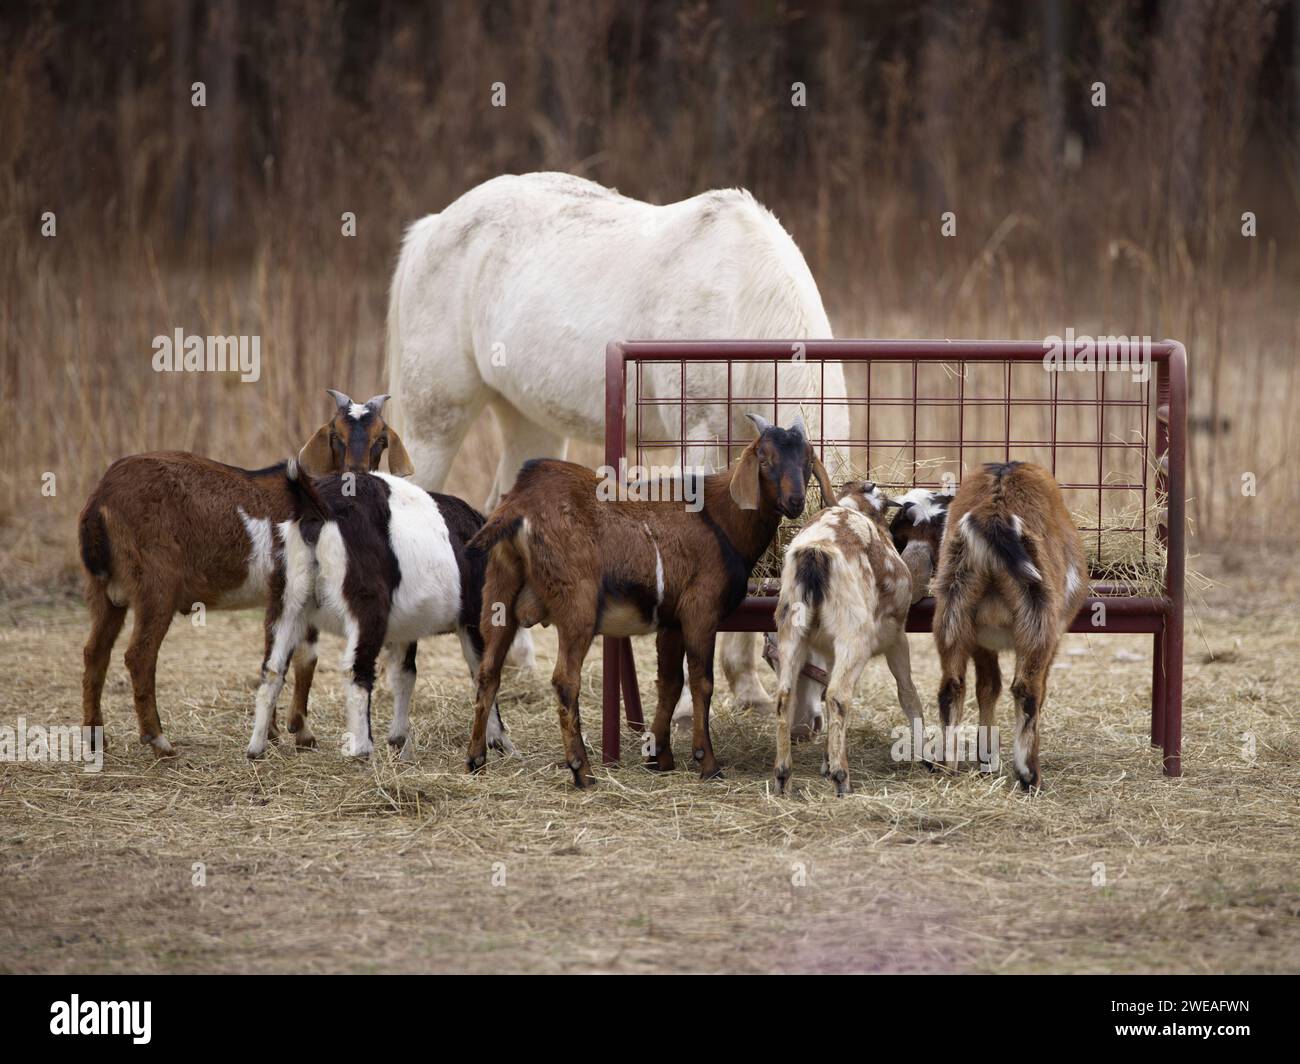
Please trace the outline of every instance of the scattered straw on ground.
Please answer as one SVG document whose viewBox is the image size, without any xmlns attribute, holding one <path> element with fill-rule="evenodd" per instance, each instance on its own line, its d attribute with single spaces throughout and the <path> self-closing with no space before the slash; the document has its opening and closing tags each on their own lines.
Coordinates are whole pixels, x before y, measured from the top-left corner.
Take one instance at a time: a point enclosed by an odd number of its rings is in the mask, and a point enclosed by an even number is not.
<svg viewBox="0 0 1300 1064">
<path fill-rule="evenodd" d="M 560 742 L 547 676 L 555 647 L 549 631 L 539 640 L 540 674 L 508 679 L 502 708 L 522 758 L 492 761 L 481 778 L 462 773 L 470 710 L 468 684 L 454 639 L 422 646 L 414 712 L 415 762 L 345 763 L 330 740 L 312 755 L 279 748 L 258 765 L 244 759 L 261 639 L 256 615 L 211 615 L 201 630 L 178 618 L 159 668 L 162 716 L 181 756 L 160 764 L 137 745 L 120 645 L 105 694 L 110 750 L 101 774 L 66 765 L 0 764 L 0 970 L 17 971 L 1058 971 L 1294 971 L 1300 968 L 1300 730 L 1297 726 L 1294 554 L 1220 571 L 1187 656 L 1184 779 L 1164 779 L 1148 739 L 1149 639 L 1069 637 L 1051 678 L 1044 737 L 1045 793 L 1033 799 L 1012 793 L 1005 778 L 940 778 L 889 760 L 890 730 L 902 720 L 884 664 L 870 666 L 855 704 L 850 745 L 855 794 L 837 801 L 817 773 L 819 745 L 796 748 L 794 797 L 770 798 L 771 719 L 735 711 L 721 690 L 713 734 L 728 778 L 705 784 L 684 771 L 657 777 L 636 765 L 636 737 L 627 736 L 621 768 L 598 770 L 599 788 L 579 795 L 557 763 Z M 77 722 L 82 610 L 69 603 L 0 607 L 0 724 Z M 323 741 L 341 731 L 342 706 L 336 642 L 327 639 L 311 712 Z M 599 744 L 599 653 L 585 669 L 586 734 Z M 936 685 L 933 648 L 913 636 L 913 663 L 923 693 Z M 650 642 L 639 641 L 643 696 L 652 702 Z M 388 726 L 391 698 L 378 697 L 376 739 Z M 1005 697 L 999 718 L 1008 752 L 1011 715 Z"/>
</svg>

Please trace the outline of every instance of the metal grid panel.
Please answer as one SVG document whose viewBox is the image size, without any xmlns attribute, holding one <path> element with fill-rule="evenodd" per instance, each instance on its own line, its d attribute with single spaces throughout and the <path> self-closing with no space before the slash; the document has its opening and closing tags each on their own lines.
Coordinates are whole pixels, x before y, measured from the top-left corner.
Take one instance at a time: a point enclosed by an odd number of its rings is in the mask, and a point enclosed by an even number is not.
<svg viewBox="0 0 1300 1064">
<path fill-rule="evenodd" d="M 625 384 L 632 420 L 629 444 L 638 467 L 668 457 L 685 468 L 714 451 L 713 467 L 733 460 L 750 437 L 736 431 L 740 415 L 749 410 L 776 420 L 797 405 L 809 414 L 815 443 L 824 462 L 829 454 L 843 456 L 859 476 L 875 471 L 884 454 L 901 476 L 876 476 L 889 490 L 942 487 L 942 472 L 957 480 L 978 462 L 1019 458 L 1036 461 L 1052 470 L 1076 513 L 1091 508 L 1077 523 L 1092 545 L 1094 565 L 1104 569 L 1108 544 L 1114 548 L 1118 537 L 1134 537 L 1137 549 L 1127 545 L 1117 553 L 1145 565 L 1149 560 L 1150 515 L 1156 505 L 1152 455 L 1152 375 L 1141 381 L 1126 372 L 1050 373 L 1042 367 L 1042 348 L 1032 344 L 1032 358 L 1019 351 L 1014 356 L 964 361 L 963 345 L 949 345 L 949 359 L 874 357 L 874 352 L 803 352 L 806 379 L 816 380 L 815 395 L 791 396 L 780 391 L 782 369 L 791 364 L 790 345 L 781 345 L 781 356 L 764 358 L 743 348 L 721 360 L 693 345 L 626 345 Z M 826 395 L 826 364 L 861 365 L 841 396 Z M 940 370 L 949 380 L 948 394 L 928 394 L 920 379 L 923 368 Z M 739 376 L 772 379 L 771 389 L 745 391 L 736 381 Z M 972 379 L 999 381 L 998 395 L 982 395 L 967 388 Z M 1013 413 L 1038 415 L 1034 431 L 1013 431 Z M 827 431 L 827 407 L 847 423 L 847 432 Z M 692 411 L 708 410 L 710 417 L 691 424 Z M 948 463 L 922 460 L 922 453 L 944 455 Z M 1033 395 L 1025 385 L 1037 379 L 1043 394 Z"/>
</svg>

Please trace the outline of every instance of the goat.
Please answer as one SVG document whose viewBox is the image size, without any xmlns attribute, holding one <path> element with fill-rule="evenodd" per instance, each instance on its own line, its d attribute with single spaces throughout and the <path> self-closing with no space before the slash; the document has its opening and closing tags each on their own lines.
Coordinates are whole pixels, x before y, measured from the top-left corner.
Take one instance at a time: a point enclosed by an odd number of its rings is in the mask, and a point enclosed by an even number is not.
<svg viewBox="0 0 1300 1064">
<path fill-rule="evenodd" d="M 947 510 L 953 492 L 937 492 L 918 487 L 896 498 L 883 494 L 877 484 L 869 495 L 873 508 L 878 502 L 882 509 L 869 511 L 874 521 L 880 521 L 886 511 L 896 507 L 897 512 L 888 526 L 888 533 L 910 574 L 913 604 L 928 595 L 931 577 L 936 563 Z M 823 656 L 810 645 L 805 665 L 794 675 L 794 685 L 789 698 L 790 736 L 795 741 L 807 740 L 824 727 L 823 699 L 828 677 Z M 775 634 L 769 633 L 765 638 L 764 656 L 775 672 L 780 673 L 780 657 Z M 867 511 L 856 501 L 857 495 L 846 496 L 847 486 L 841 490 L 840 504 Z"/>
<path fill-rule="evenodd" d="M 566 456 L 567 439 L 603 443 L 606 413 L 601 389 L 606 343 L 621 336 L 671 338 L 826 339 L 833 335 L 817 286 L 797 245 L 775 217 L 743 189 L 714 190 L 674 204 L 654 205 L 629 198 L 593 182 L 561 172 L 498 176 L 468 191 L 441 211 L 415 222 L 405 234 L 389 295 L 386 358 L 399 421 L 413 455 L 418 485 L 440 491 L 470 427 L 486 404 L 500 428 L 503 449 L 483 511 L 490 514 L 527 459 Z M 771 707 L 758 676 L 755 636 L 724 632 L 717 656 L 738 704 Z M 722 365 L 695 364 L 679 384 L 677 367 L 648 365 L 638 377 L 650 395 L 717 396 L 726 386 Z M 830 439 L 865 438 L 865 408 L 852 407 L 855 429 L 850 433 L 845 394 L 844 368 L 839 362 L 824 365 L 825 425 L 811 424 L 814 433 Z M 712 402 L 685 404 L 685 438 L 728 439 L 727 411 Z M 792 360 L 780 368 L 781 389 L 794 402 L 823 392 L 822 366 Z M 753 362 L 734 366 L 735 395 L 774 395 L 773 366 Z M 667 407 L 651 404 L 641 409 L 643 439 L 667 439 L 682 427 Z M 731 461 L 712 445 L 687 447 L 682 464 L 714 469 Z M 742 439 L 747 426 L 734 410 L 729 438 Z"/>
<path fill-rule="evenodd" d="M 990 739 L 1001 684 L 997 653 L 1014 648 L 1017 663 L 1011 689 L 1017 707 L 1013 770 L 1026 791 L 1042 785 L 1039 764 L 1039 721 L 1046 694 L 1046 681 L 1060 639 L 1084 603 L 1088 594 L 1087 563 L 1081 539 L 1052 474 L 1041 467 L 1024 461 L 985 464 L 982 471 L 964 479 L 952 503 L 933 584 L 936 603 L 933 626 L 941 667 L 938 703 L 948 769 L 957 769 L 956 732 L 963 708 L 968 660 L 974 659 L 981 738 L 979 756 L 982 771 L 993 772 L 996 755 Z"/>
<path fill-rule="evenodd" d="M 785 430 L 751 413 L 759 434 L 730 469 L 701 478 L 702 508 L 695 512 L 675 502 L 598 501 L 599 477 L 584 467 L 554 459 L 526 462 L 515 483 L 470 546 L 488 556 L 483 611 L 486 647 L 479 673 L 474 722 L 467 759 L 471 773 L 484 766 L 488 708 L 495 701 L 504 654 L 518 626 L 549 622 L 557 626 L 559 645 L 554 679 L 566 762 L 579 789 L 594 784 L 580 727 L 578 696 L 582 662 L 595 635 L 627 636 L 657 632 L 658 699 L 648 766 L 664 772 L 675 767 L 670 745 L 670 716 L 683 688 L 683 653 L 687 661 L 694 709 L 693 755 L 703 778 L 721 776 L 708 732 L 715 638 L 720 621 L 743 601 L 752 569 L 771 541 L 781 518 L 801 515 L 809 476 L 816 476 L 826 498 L 833 498 L 828 476 L 809 443 L 801 417 Z M 505 604 L 505 625 L 488 628 L 489 611 L 495 603 Z"/>
<path fill-rule="evenodd" d="M 948 509 L 955 494 L 954 490 L 934 491 L 923 488 L 914 488 L 905 494 L 895 497 L 885 497 L 886 508 L 898 507 L 897 511 L 889 525 L 889 532 L 894 545 L 912 575 L 914 602 L 928 595 L 933 572 L 936 565 L 945 528 Z"/>
<path fill-rule="evenodd" d="M 479 629 L 483 563 L 466 552 L 466 545 L 483 524 L 483 516 L 457 497 L 426 492 L 402 479 L 381 473 L 359 474 L 351 483 L 336 474 L 314 481 L 291 459 L 282 472 L 294 504 L 292 516 L 280 526 L 285 551 L 272 579 L 266 620 L 268 647 L 255 704 L 254 725 L 246 755 L 252 759 L 263 755 L 290 654 L 309 628 L 323 629 L 347 638 L 342 667 L 351 672 L 346 701 L 345 754 L 367 758 L 373 751 L 370 712 L 377 657 L 382 647 L 389 653 L 389 678 L 394 694 L 394 714 L 387 742 L 407 760 L 414 754 L 408 741 L 410 701 L 415 682 L 417 639 L 457 631 L 471 676 L 476 676 L 484 645 Z M 492 748 L 513 753 L 494 702 L 488 732 Z"/>
<path fill-rule="evenodd" d="M 876 484 L 858 481 L 844 485 L 836 505 L 821 511 L 803 527 L 786 549 L 776 614 L 778 633 L 777 751 L 774 773 L 776 794 L 785 793 L 791 772 L 791 707 L 795 686 L 810 655 L 831 663 L 826 687 L 827 745 L 822 772 L 834 782 L 837 795 L 850 793 L 846 743 L 847 709 L 862 672 L 871 656 L 883 653 L 896 682 L 900 703 L 915 734 L 921 732 L 922 706 L 911 678 L 910 656 L 905 623 L 914 596 L 911 575 L 889 535 L 885 519 L 888 500 Z"/>
<path fill-rule="evenodd" d="M 187 613 L 200 603 L 207 611 L 263 606 L 277 548 L 277 524 L 293 515 L 292 500 L 284 481 L 285 464 L 249 471 L 185 452 L 154 452 L 125 457 L 113 463 L 88 498 L 79 518 L 80 555 L 86 572 L 86 596 L 92 627 L 84 650 L 83 726 L 102 727 L 101 697 L 112 649 L 130 607 L 136 617 L 126 656 L 141 739 L 161 757 L 175 752 L 163 732 L 157 709 L 155 679 L 159 649 L 176 613 Z M 358 474 L 375 468 L 385 452 L 391 473 L 410 476 L 411 464 L 400 438 L 383 420 L 384 394 L 358 405 L 345 395 L 331 390 L 337 411 L 302 448 L 300 462 L 313 469 Z M 289 729 L 300 747 L 316 743 L 306 723 L 307 701 L 316 661 L 316 631 L 307 629 L 295 656 L 294 701 Z"/>
</svg>

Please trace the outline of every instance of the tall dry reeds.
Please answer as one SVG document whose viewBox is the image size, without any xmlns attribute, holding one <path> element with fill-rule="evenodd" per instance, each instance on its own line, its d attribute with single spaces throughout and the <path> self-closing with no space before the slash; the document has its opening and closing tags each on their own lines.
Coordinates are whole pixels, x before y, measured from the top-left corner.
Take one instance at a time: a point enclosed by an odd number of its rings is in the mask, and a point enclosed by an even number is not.
<svg viewBox="0 0 1300 1064">
<path fill-rule="evenodd" d="M 325 413 L 324 387 L 380 392 L 386 287 L 403 226 L 495 174 L 552 168 L 585 175 L 638 197 L 665 203 L 716 186 L 745 185 L 776 211 L 807 253 L 839 335 L 1041 339 L 1064 331 L 1182 338 L 1192 355 L 1194 416 L 1191 513 L 1201 534 L 1290 538 L 1298 515 L 1285 471 L 1296 458 L 1296 361 L 1300 351 L 1300 157 L 1293 54 L 1274 3 L 1196 0 L 1160 8 L 1122 0 L 1093 5 L 831 3 L 810 8 L 730 0 L 673 5 L 457 0 L 420 10 L 400 4 L 146 1 L 109 7 L 20 5 L 0 13 L 0 391 L 11 458 L 0 473 L 0 589 L 44 583 L 75 571 L 74 522 L 82 498 L 112 458 L 141 449 L 190 448 L 238 464 L 262 464 L 291 452 Z M 261 380 L 152 372 L 152 339 L 182 327 L 187 333 L 261 336 Z M 493 463 L 493 429 L 484 424 L 449 485 L 478 501 Z M 1258 498 L 1241 496 L 1245 472 L 1258 476 Z M 940 235 L 943 212 L 956 214 L 957 236 Z M 41 235 L 44 211 L 55 212 L 58 236 Z M 207 107 L 191 106 L 192 83 L 203 81 Z M 505 84 L 506 107 L 490 106 L 495 81 Z M 1105 83 L 1106 107 L 1091 106 L 1094 82 Z M 1257 236 L 1241 235 L 1244 211 L 1256 216 Z M 356 214 L 356 236 L 342 235 L 343 212 Z M 795 81 L 805 85 L 806 107 L 792 106 Z"/>
</svg>

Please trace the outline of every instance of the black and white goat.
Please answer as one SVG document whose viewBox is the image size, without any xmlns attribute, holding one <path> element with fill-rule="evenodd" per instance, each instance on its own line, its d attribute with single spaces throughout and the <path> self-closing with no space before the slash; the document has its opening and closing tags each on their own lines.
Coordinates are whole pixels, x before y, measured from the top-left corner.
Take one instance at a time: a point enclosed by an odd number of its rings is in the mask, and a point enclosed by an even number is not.
<svg viewBox="0 0 1300 1064">
<path fill-rule="evenodd" d="M 476 677 L 484 645 L 479 626 L 484 565 L 464 550 L 485 519 L 459 498 L 425 491 L 398 477 L 378 473 L 323 477 L 313 482 L 291 459 L 284 473 L 294 499 L 294 517 L 280 526 L 285 549 L 272 577 L 267 622 L 269 647 L 256 700 L 254 728 L 247 752 L 250 759 L 264 754 L 275 705 L 291 653 L 309 626 L 341 635 L 347 640 L 342 666 L 352 674 L 346 700 L 344 753 L 362 758 L 373 752 L 370 712 L 377 657 L 382 647 L 389 652 L 389 677 L 394 693 L 394 716 L 387 741 L 409 759 L 409 707 L 416 676 L 415 662 L 417 639 L 457 631 L 471 676 Z M 494 700 L 487 729 L 489 745 L 504 752 L 512 752 Z"/>
</svg>

